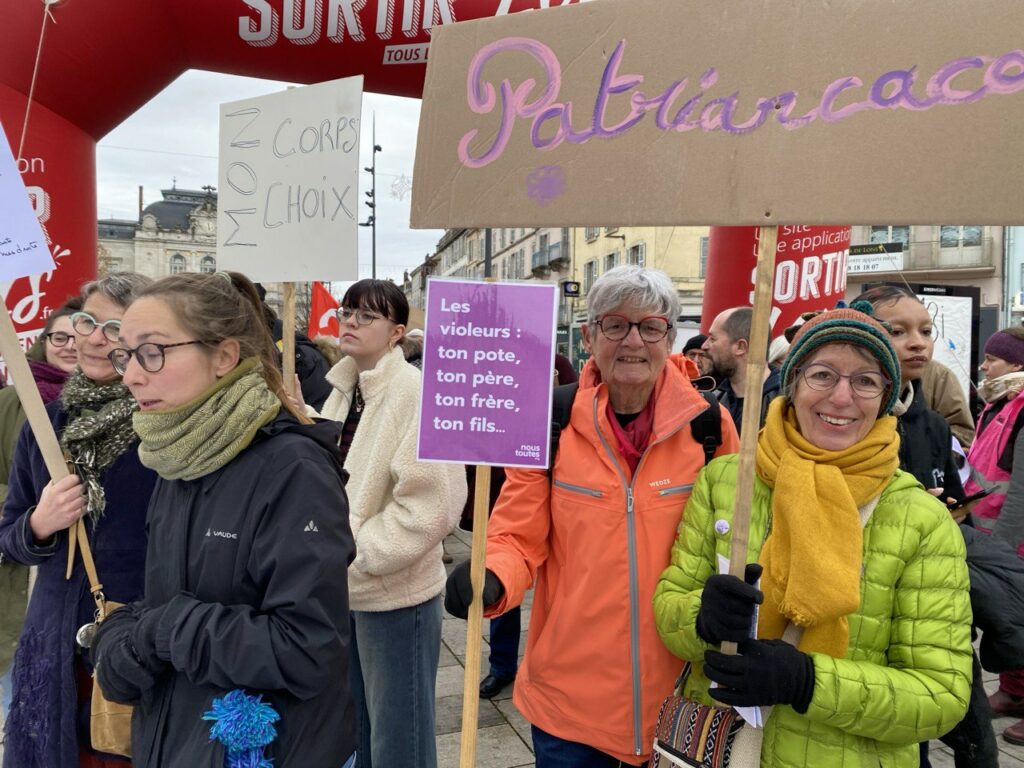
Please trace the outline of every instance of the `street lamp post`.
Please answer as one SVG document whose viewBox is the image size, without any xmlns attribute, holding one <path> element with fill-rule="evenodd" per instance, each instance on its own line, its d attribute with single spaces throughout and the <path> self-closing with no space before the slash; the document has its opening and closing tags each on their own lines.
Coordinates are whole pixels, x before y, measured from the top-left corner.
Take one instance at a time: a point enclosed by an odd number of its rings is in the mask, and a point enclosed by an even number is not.
<svg viewBox="0 0 1024 768">
<path fill-rule="evenodd" d="M 372 135 L 373 146 L 371 166 L 363 169 L 371 175 L 371 190 L 364 192 L 369 199 L 365 203 L 371 211 L 366 222 L 360 222 L 359 226 L 371 226 L 372 257 L 371 266 L 371 277 L 376 280 L 376 230 L 375 199 L 376 177 L 375 172 L 376 154 L 382 151 L 382 147 L 375 142 L 375 114 L 374 112 Z"/>
</svg>

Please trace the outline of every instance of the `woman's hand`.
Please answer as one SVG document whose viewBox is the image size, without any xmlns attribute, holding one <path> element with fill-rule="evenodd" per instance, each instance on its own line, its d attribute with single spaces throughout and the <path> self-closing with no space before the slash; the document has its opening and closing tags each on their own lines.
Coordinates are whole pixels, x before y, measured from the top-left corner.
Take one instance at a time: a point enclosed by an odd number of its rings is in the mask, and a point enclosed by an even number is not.
<svg viewBox="0 0 1024 768">
<path fill-rule="evenodd" d="M 743 581 L 732 575 L 714 575 L 708 578 L 703 589 L 700 608 L 696 622 L 696 631 L 704 641 L 715 645 L 725 641 L 739 642 L 750 637 L 755 607 L 763 602 L 763 593 L 754 586 L 762 572 L 762 565 L 751 563 L 746 565 Z"/>
<path fill-rule="evenodd" d="M 304 414 L 308 411 L 302 393 L 300 381 L 297 374 L 293 374 L 293 380 L 290 385 L 286 384 L 285 389 L 289 399 L 298 412 Z"/>
<path fill-rule="evenodd" d="M 30 515 L 29 525 L 36 542 L 46 541 L 56 533 L 72 526 L 83 516 L 86 510 L 86 502 L 81 481 L 77 475 L 71 474 L 61 479 L 48 483 L 43 489 L 39 502 Z"/>
<path fill-rule="evenodd" d="M 807 711 L 814 690 L 814 666 L 811 657 L 781 640 L 759 640 L 748 638 L 739 644 L 738 655 L 728 656 L 716 651 L 705 651 L 704 675 L 724 687 L 710 689 L 711 697 L 730 706 L 764 706 L 776 704 L 790 704 L 800 715 Z"/>
</svg>

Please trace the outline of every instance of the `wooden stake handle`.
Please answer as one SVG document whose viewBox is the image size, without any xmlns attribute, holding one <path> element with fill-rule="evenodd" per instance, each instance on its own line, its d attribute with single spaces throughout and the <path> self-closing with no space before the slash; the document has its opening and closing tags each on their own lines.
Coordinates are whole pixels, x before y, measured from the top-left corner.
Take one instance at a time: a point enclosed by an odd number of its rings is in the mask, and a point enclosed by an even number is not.
<svg viewBox="0 0 1024 768">
<path fill-rule="evenodd" d="M 468 615 L 460 757 L 460 768 L 474 768 L 475 764 L 479 701 L 479 687 L 481 660 L 483 610 L 482 597 L 485 576 L 486 540 L 490 493 L 491 466 L 477 465 L 475 472 L 475 486 L 471 559 L 471 580 L 473 588 L 473 598 Z"/>
<path fill-rule="evenodd" d="M 761 412 L 763 383 L 766 364 L 777 240 L 777 227 L 760 227 L 751 330 L 748 346 L 738 469 L 734 511 L 731 525 L 730 574 L 743 580 L 746 563 L 755 472 L 756 451 Z M 722 642 L 722 652 L 728 655 L 736 654 L 736 643 Z"/>
<path fill-rule="evenodd" d="M 282 286 L 282 376 L 284 385 L 287 392 L 294 394 L 293 390 L 295 370 L 295 311 L 296 307 L 295 286 L 294 282 L 285 282 Z"/>
<path fill-rule="evenodd" d="M 57 481 L 70 474 L 52 424 L 47 414 L 26 357 L 16 333 L 9 314 L 5 308 L 0 313 L 0 350 L 6 363 L 31 429 L 38 445 L 52 481 Z"/>
</svg>

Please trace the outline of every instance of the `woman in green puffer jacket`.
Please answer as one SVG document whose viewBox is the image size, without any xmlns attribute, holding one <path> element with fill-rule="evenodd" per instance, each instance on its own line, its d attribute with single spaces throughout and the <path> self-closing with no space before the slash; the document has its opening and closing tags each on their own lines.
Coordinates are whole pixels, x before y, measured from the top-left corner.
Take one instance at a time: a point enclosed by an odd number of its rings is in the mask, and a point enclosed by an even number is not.
<svg viewBox="0 0 1024 768">
<path fill-rule="evenodd" d="M 898 467 L 899 441 L 891 412 L 900 375 L 898 358 L 883 327 L 858 307 L 822 313 L 801 328 L 781 369 L 785 396 L 774 400 L 759 438 L 746 579 L 719 574 L 718 556 L 728 557 L 737 473 L 736 455 L 715 460 L 703 471 L 687 505 L 671 557 L 654 596 L 655 618 L 663 640 L 674 655 L 694 663 L 684 694 L 703 703 L 765 707 L 761 768 L 918 766 L 918 743 L 946 733 L 963 717 L 969 697 L 972 671 L 969 588 L 963 539 L 944 505 Z M 725 656 L 716 649 L 724 640 L 739 642 L 739 656 Z M 756 639 L 748 637 L 758 603 Z"/>
</svg>

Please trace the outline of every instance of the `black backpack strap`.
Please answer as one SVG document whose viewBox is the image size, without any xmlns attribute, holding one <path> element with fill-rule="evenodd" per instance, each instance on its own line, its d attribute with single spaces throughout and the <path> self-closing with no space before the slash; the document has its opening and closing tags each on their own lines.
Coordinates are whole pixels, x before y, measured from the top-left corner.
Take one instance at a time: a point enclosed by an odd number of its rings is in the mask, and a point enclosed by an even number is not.
<svg viewBox="0 0 1024 768">
<path fill-rule="evenodd" d="M 691 423 L 691 431 L 694 438 L 702 447 L 704 454 L 704 465 L 708 464 L 713 458 L 718 448 L 722 443 L 720 405 L 718 400 L 712 392 L 700 392 L 701 396 L 707 401 L 709 406 L 696 416 Z"/>
<path fill-rule="evenodd" d="M 578 387 L 578 382 L 563 385 L 555 386 L 553 390 L 551 426 L 550 435 L 549 465 L 548 470 L 550 478 L 558 448 L 561 431 L 569 424 L 574 400 Z"/>
</svg>

